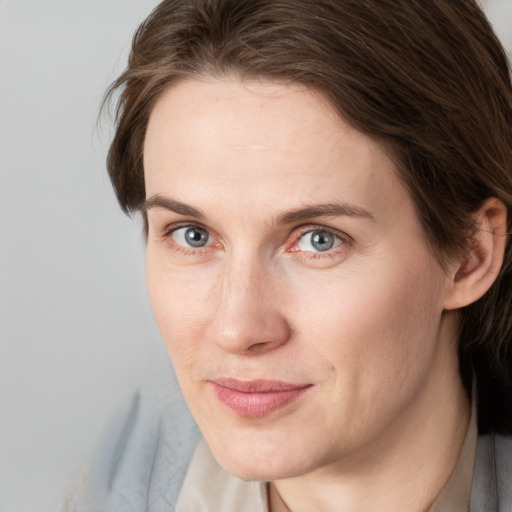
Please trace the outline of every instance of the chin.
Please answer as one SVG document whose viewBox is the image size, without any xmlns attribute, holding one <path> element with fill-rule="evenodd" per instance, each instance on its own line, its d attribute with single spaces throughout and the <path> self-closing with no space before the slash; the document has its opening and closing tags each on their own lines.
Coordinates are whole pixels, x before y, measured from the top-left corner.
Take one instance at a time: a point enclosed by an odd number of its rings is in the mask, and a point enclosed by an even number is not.
<svg viewBox="0 0 512 512">
<path fill-rule="evenodd" d="M 235 460 L 236 461 L 229 460 L 217 459 L 222 468 L 231 474 L 241 479 L 249 481 L 275 481 L 290 478 L 304 474 L 307 471 L 301 471 L 294 467 L 287 464 L 281 464 L 275 460 L 266 461 L 265 463 L 259 463 Z"/>
<path fill-rule="evenodd" d="M 233 442 L 231 438 L 228 442 L 214 446 L 209 443 L 214 456 L 221 467 L 231 474 L 244 480 L 253 481 L 272 481 L 295 477 L 306 473 L 314 469 L 317 465 L 312 461 L 310 461 L 302 448 L 293 446 L 289 441 L 280 442 L 264 443 L 253 438 L 252 443 Z"/>
</svg>

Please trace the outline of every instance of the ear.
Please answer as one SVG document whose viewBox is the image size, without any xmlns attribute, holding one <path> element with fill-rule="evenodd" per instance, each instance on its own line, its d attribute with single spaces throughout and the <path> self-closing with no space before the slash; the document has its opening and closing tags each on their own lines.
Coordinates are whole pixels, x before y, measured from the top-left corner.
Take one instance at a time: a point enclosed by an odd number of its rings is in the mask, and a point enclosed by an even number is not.
<svg viewBox="0 0 512 512">
<path fill-rule="evenodd" d="M 451 273 L 452 277 L 445 297 L 444 306 L 446 310 L 453 310 L 469 305 L 483 296 L 494 282 L 499 273 L 503 262 L 506 239 L 507 213 L 505 205 L 497 199 L 490 197 L 474 215 L 475 227 L 475 232 L 468 241 L 467 249 Z"/>
</svg>

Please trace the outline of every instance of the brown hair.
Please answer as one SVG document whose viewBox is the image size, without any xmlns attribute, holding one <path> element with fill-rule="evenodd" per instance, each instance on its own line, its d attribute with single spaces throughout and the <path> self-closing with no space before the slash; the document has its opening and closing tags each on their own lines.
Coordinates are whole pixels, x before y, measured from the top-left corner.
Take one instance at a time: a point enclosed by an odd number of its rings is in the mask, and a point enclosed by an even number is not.
<svg viewBox="0 0 512 512">
<path fill-rule="evenodd" d="M 164 0 L 136 31 L 127 69 L 111 87 L 108 94 L 121 89 L 116 112 L 117 129 L 108 156 L 108 170 L 121 206 L 125 212 L 140 210 L 144 202 L 143 145 L 148 118 L 157 98 L 172 84 L 185 78 L 227 76 L 301 84 L 323 92 L 344 119 L 356 128 L 385 142 L 397 164 L 399 176 L 410 192 L 431 247 L 441 262 L 448 255 L 460 254 L 473 230 L 472 215 L 489 196 L 499 198 L 507 207 L 509 232 L 511 227 L 512 195 L 512 95 L 507 56 L 475 0 Z M 461 311 L 460 361 L 462 378 L 468 388 L 473 372 L 477 376 L 480 431 L 512 432 L 512 243 L 507 241 L 504 265 L 496 282 L 484 297 Z"/>
</svg>

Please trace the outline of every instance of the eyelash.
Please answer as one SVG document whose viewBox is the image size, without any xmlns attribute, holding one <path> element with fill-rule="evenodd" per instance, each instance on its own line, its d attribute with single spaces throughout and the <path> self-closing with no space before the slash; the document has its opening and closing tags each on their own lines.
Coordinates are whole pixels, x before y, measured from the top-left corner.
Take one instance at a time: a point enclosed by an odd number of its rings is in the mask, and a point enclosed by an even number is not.
<svg viewBox="0 0 512 512">
<path fill-rule="evenodd" d="M 175 251 L 186 255 L 199 256 L 209 250 L 213 246 L 220 246 L 220 243 L 216 241 L 216 236 L 212 234 L 211 230 L 200 224 L 196 223 L 185 223 L 181 224 L 175 224 L 166 228 L 162 238 L 169 239 Z M 339 245 L 325 251 L 313 252 L 315 251 L 305 251 L 287 248 L 286 252 L 291 253 L 302 253 L 304 257 L 312 259 L 325 258 L 332 258 L 347 250 L 347 246 L 350 247 L 353 243 L 353 239 L 345 233 L 333 229 L 323 225 L 308 225 L 298 228 L 298 234 L 294 237 L 292 243 L 288 245 L 291 247 L 298 244 L 302 237 L 309 233 L 317 232 L 327 233 L 335 237 L 340 241 Z M 198 228 L 206 231 L 212 240 L 212 244 L 199 248 L 188 247 L 178 244 L 172 240 L 172 235 L 178 230 L 185 228 Z"/>
</svg>

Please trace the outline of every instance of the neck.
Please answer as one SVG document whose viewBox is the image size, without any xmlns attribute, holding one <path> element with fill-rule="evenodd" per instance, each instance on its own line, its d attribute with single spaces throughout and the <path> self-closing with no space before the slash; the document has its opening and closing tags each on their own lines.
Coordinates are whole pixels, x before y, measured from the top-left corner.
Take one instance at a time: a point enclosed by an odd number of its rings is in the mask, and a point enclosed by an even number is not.
<svg viewBox="0 0 512 512">
<path fill-rule="evenodd" d="M 270 512 L 303 512 L 314 510 L 325 512 L 359 512 L 371 510 L 382 512 L 424 512 L 428 510 L 448 481 L 458 460 L 466 434 L 470 416 L 470 404 L 459 375 L 456 351 L 452 348 L 449 355 L 441 350 L 432 372 L 414 401 L 371 444 L 335 464 L 298 477 L 272 482 L 269 489 Z"/>
</svg>

